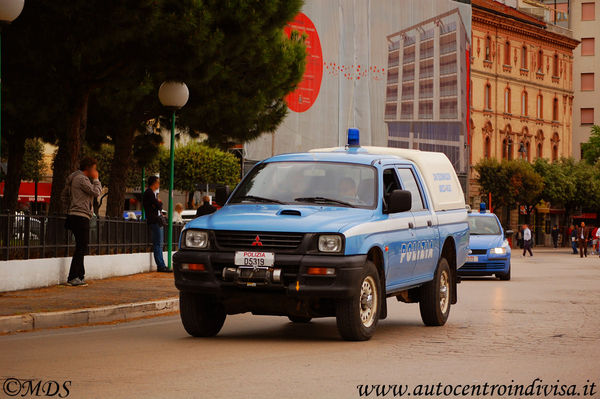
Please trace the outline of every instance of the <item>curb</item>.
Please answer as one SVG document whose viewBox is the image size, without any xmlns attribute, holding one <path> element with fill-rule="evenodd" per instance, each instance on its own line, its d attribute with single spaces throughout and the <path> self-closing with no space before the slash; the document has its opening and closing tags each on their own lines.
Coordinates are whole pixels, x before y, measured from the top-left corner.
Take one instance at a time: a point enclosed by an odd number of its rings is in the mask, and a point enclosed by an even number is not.
<svg viewBox="0 0 600 399">
<path fill-rule="evenodd" d="M 42 329 L 81 326 L 121 321 L 128 321 L 145 317 L 157 316 L 170 313 L 178 312 L 179 308 L 179 298 L 175 297 L 159 300 L 115 305 L 93 308 L 76 309 L 63 311 L 31 313 L 20 315 L 0 317 L 0 334 L 6 334 L 18 332 L 34 331 Z"/>
</svg>

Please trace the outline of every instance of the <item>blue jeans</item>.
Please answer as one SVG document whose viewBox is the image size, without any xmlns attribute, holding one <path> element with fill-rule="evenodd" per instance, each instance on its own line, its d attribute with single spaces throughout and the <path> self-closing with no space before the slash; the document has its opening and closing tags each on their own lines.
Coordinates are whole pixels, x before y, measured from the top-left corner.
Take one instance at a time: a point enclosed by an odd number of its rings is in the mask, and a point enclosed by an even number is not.
<svg viewBox="0 0 600 399">
<path fill-rule="evenodd" d="M 165 269 L 166 267 L 163 257 L 163 239 L 164 235 L 163 231 L 163 227 L 158 224 L 150 224 L 153 246 L 153 252 L 155 261 L 157 265 L 157 269 Z"/>
</svg>

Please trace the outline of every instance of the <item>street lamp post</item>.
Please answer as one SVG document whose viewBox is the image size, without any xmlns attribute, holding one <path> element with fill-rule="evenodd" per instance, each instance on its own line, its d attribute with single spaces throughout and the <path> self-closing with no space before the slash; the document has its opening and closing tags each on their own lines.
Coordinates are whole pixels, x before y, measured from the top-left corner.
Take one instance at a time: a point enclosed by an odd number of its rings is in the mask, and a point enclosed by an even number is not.
<svg viewBox="0 0 600 399">
<path fill-rule="evenodd" d="M 1 27 L 10 23 L 18 17 L 22 11 L 24 4 L 24 0 L 0 0 L 0 36 L 1 34 Z M 0 37 L 0 110 L 1 108 L 1 35 Z M 1 153 L 1 109 L 0 111 L 0 155 Z"/>
<path fill-rule="evenodd" d="M 161 104 L 172 111 L 171 135 L 170 140 L 170 169 L 169 192 L 167 237 L 168 259 L 168 269 L 172 270 L 173 213 L 173 200 L 174 178 L 174 145 L 175 131 L 176 111 L 182 107 L 187 103 L 189 96 L 189 90 L 184 82 L 166 81 L 161 84 L 158 95 Z"/>
</svg>

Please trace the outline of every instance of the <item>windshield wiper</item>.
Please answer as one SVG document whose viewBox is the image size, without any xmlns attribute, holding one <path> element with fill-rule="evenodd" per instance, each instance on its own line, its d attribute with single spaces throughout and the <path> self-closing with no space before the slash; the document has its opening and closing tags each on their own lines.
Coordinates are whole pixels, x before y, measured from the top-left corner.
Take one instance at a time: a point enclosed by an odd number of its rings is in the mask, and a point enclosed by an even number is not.
<svg viewBox="0 0 600 399">
<path fill-rule="evenodd" d="M 258 201 L 261 202 L 265 202 L 281 204 L 285 204 L 284 202 L 274 199 L 251 195 L 247 195 L 236 198 L 237 201 L 250 200 Z"/>
<path fill-rule="evenodd" d="M 356 206 L 350 203 L 343 201 L 340 200 L 323 197 L 298 197 L 300 198 L 295 198 L 294 201 L 302 202 L 323 203 L 333 203 L 345 206 L 354 208 Z"/>
</svg>

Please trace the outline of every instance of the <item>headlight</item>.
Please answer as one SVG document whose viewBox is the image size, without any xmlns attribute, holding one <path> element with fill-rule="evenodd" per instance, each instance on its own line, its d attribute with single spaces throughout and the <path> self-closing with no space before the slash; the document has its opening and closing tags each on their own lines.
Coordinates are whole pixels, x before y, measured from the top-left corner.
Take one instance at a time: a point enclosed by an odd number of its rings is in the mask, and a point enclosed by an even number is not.
<svg viewBox="0 0 600 399">
<path fill-rule="evenodd" d="M 506 248 L 502 247 L 498 247 L 490 250 L 491 255 L 492 254 L 499 255 L 505 255 L 506 253 Z"/>
<path fill-rule="evenodd" d="M 184 237 L 184 244 L 185 248 L 192 248 L 203 249 L 208 247 L 209 241 L 208 233 L 206 231 L 192 230 L 186 230 Z"/>
<path fill-rule="evenodd" d="M 321 235 L 319 237 L 318 248 L 320 252 L 325 252 L 330 253 L 341 252 L 342 248 L 342 238 L 338 235 Z"/>
</svg>

